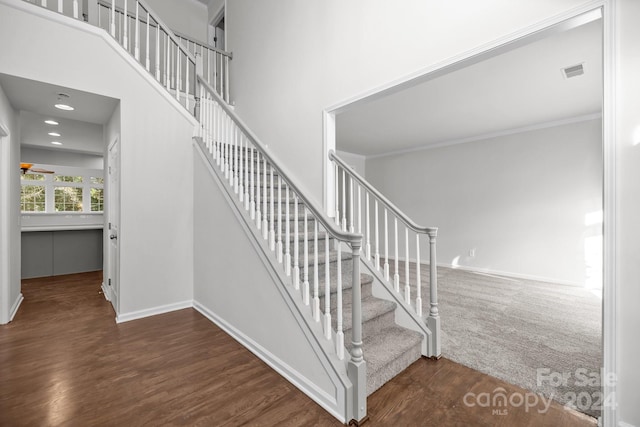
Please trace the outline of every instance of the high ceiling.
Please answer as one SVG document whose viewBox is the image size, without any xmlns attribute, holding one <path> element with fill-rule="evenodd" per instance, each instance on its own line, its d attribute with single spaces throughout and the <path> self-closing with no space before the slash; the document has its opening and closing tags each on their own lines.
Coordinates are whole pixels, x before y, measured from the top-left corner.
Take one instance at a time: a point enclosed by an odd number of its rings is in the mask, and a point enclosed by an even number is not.
<svg viewBox="0 0 640 427">
<path fill-rule="evenodd" d="M 102 127 L 110 118 L 118 102 L 116 99 L 4 74 L 0 74 L 0 84 L 13 108 L 20 111 L 20 119 L 21 139 L 23 145 L 47 149 L 62 150 L 93 154 L 103 154 L 104 146 Z M 54 107 L 60 92 L 70 95 L 66 102 L 74 107 L 75 111 L 62 111 Z M 44 123 L 45 119 L 53 119 L 58 122 L 59 126 L 51 126 Z M 49 131 L 60 133 L 60 137 L 48 136 Z M 54 140 L 64 144 L 57 146 L 50 144 Z"/>
<path fill-rule="evenodd" d="M 337 115 L 337 149 L 369 156 L 460 142 L 477 137 L 602 112 L 602 24 L 600 19 L 587 24 L 562 32 L 390 95 L 355 107 Z M 561 69 L 583 63 L 584 75 L 566 79 Z"/>
</svg>

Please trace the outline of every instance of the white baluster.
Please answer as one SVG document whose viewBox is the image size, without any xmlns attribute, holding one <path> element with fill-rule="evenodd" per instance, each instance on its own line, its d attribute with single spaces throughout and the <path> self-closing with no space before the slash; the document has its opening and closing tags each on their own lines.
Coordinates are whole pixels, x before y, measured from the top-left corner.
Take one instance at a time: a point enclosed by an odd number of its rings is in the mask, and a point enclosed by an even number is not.
<svg viewBox="0 0 640 427">
<path fill-rule="evenodd" d="M 58 12 L 62 14 L 63 12 L 63 0 L 58 0 Z"/>
<path fill-rule="evenodd" d="M 79 15 L 79 7 L 78 2 L 77 0 L 73 0 L 73 17 L 76 19 L 78 19 Z"/>
<path fill-rule="evenodd" d="M 160 64 L 160 28 L 158 24 L 156 24 L 155 51 L 155 76 L 157 81 L 161 83 Z M 148 16 L 149 21 L 151 18 L 149 13 Z"/>
<path fill-rule="evenodd" d="M 314 217 L 314 281 L 314 289 L 313 308 L 312 308 L 314 320 L 318 323 L 320 320 L 320 315 L 319 292 L 319 279 L 318 262 L 319 258 L 318 245 L 318 220 Z"/>
<path fill-rule="evenodd" d="M 298 197 L 294 192 L 294 248 L 293 252 L 294 260 L 293 273 L 292 271 L 293 277 L 294 287 L 296 290 L 299 289 L 299 276 L 300 272 L 299 267 L 299 224 Z"/>
<path fill-rule="evenodd" d="M 416 281 L 416 313 L 418 317 L 422 317 L 422 310 L 421 287 L 421 271 L 420 250 L 420 246 L 419 235 L 420 234 L 416 233 L 416 276 L 417 274 Z"/>
<path fill-rule="evenodd" d="M 346 170 L 342 169 L 342 222 L 342 229 L 343 231 L 347 231 L 346 210 L 346 184 L 345 171 Z"/>
<path fill-rule="evenodd" d="M 47 6 L 47 0 L 41 0 L 41 6 L 46 8 Z M 112 9 L 114 6 L 112 2 L 112 4 Z"/>
<path fill-rule="evenodd" d="M 284 259 L 285 267 L 285 274 L 290 277 L 291 273 L 291 266 L 290 243 L 290 222 L 289 189 L 288 184 L 285 189 L 285 214 L 286 218 L 285 225 L 285 255 Z"/>
<path fill-rule="evenodd" d="M 269 230 L 268 227 L 268 222 L 267 191 L 267 166 L 266 159 L 263 155 L 263 237 L 265 240 L 268 239 Z"/>
<path fill-rule="evenodd" d="M 399 274 L 399 262 L 398 257 L 399 259 L 398 240 L 398 222 L 397 217 L 394 216 L 394 246 L 395 250 L 394 255 L 394 277 L 393 275 L 394 288 L 396 292 L 399 292 L 399 281 L 400 283 Z"/>
<path fill-rule="evenodd" d="M 370 232 L 370 207 L 369 194 L 368 190 L 365 194 L 365 212 L 366 232 L 366 236 L 365 234 L 366 239 L 365 254 L 368 261 L 371 261 L 371 246 L 370 241 L 371 243 Z"/>
<path fill-rule="evenodd" d="M 278 195 L 277 204 L 278 208 L 277 241 L 276 249 L 277 255 L 277 259 L 279 263 L 283 263 L 283 254 L 282 231 L 282 191 L 281 193 L 282 185 L 282 178 L 279 173 L 278 178 Z"/>
<path fill-rule="evenodd" d="M 135 24 L 134 29 L 135 33 L 134 50 L 134 56 L 137 61 L 139 61 L 140 54 L 139 37 L 139 3 L 140 2 L 136 1 L 135 20 Z"/>
<path fill-rule="evenodd" d="M 170 90 L 171 82 L 170 84 L 171 78 L 171 53 L 168 33 L 164 33 L 166 34 L 165 42 L 166 46 L 165 65 L 165 82 L 167 90 Z M 160 29 L 159 25 L 157 29 Z"/>
<path fill-rule="evenodd" d="M 123 35 L 122 42 L 124 47 L 129 51 L 128 38 L 128 15 L 127 0 L 124 0 L 123 15 Z"/>
<path fill-rule="evenodd" d="M 177 44 L 175 44 L 175 64 L 176 68 L 175 75 L 175 90 L 176 98 L 179 102 L 180 100 L 181 77 L 181 71 L 180 62 L 181 64 L 180 56 L 180 52 L 179 48 Z"/>
<path fill-rule="evenodd" d="M 228 115 L 224 114 L 222 139 L 223 145 L 223 152 L 224 168 L 225 178 L 228 182 L 230 180 L 230 176 L 229 153 L 229 143 L 230 139 L 229 136 Z"/>
<path fill-rule="evenodd" d="M 244 166 L 246 156 L 243 157 L 243 135 L 240 130 L 238 130 L 239 134 L 239 182 L 238 189 L 240 203 L 244 203 L 244 174 L 246 169 Z"/>
<path fill-rule="evenodd" d="M 405 301 L 409 306 L 411 301 L 410 296 L 410 288 L 409 265 L 410 256 L 409 247 L 409 236 L 408 227 L 405 227 L 405 241 L 406 245 L 405 250 L 406 255 L 405 262 Z"/>
<path fill-rule="evenodd" d="M 238 161 L 238 156 L 237 133 L 237 128 L 232 124 L 233 128 L 232 141 L 233 141 L 232 156 L 232 167 L 233 171 L 232 182 L 235 194 L 238 194 L 239 190 Z M 230 119 L 230 123 L 234 123 Z"/>
<path fill-rule="evenodd" d="M 146 48 L 145 57 L 145 67 L 148 72 L 150 72 L 150 44 L 149 46 L 150 40 L 150 19 L 149 14 L 147 11 L 146 28 L 146 33 L 145 40 L 146 38 L 145 50 Z"/>
<path fill-rule="evenodd" d="M 307 208 L 305 205 L 303 210 L 304 214 L 304 236 L 303 249 L 304 253 L 303 266 L 303 303 L 308 306 L 310 302 L 310 295 L 308 271 L 309 262 L 308 251 L 308 218 L 307 220 L 308 213 Z"/>
<path fill-rule="evenodd" d="M 269 247 L 271 251 L 275 251 L 275 219 L 274 204 L 275 200 L 274 187 L 274 171 L 273 166 L 270 165 L 270 208 L 269 241 Z"/>
<path fill-rule="evenodd" d="M 244 179 L 242 184 L 244 190 L 245 208 L 246 212 L 250 210 L 250 203 L 249 172 L 249 158 L 248 154 L 249 146 L 249 142 L 241 132 L 241 141 L 243 137 L 245 141 L 245 145 L 243 153 L 244 157 Z"/>
<path fill-rule="evenodd" d="M 354 227 L 354 204 L 353 183 L 353 179 L 350 175 L 349 178 L 349 189 L 350 211 L 350 222 L 349 231 L 353 234 L 355 230 Z"/>
<path fill-rule="evenodd" d="M 332 335 L 331 330 L 330 298 L 330 264 L 328 261 L 330 257 L 329 246 L 329 234 L 325 229 L 325 285 L 324 296 L 325 300 L 324 329 L 326 339 L 330 340 Z"/>
<path fill-rule="evenodd" d="M 341 246 L 339 243 L 337 246 L 337 300 L 336 304 L 337 318 L 336 347 L 336 351 L 337 355 L 340 360 L 344 360 L 344 337 L 343 326 L 342 287 L 341 264 Z"/>
<path fill-rule="evenodd" d="M 254 220 L 256 219 L 256 214 L 255 191 L 255 170 L 254 149 L 251 145 L 250 152 L 251 154 L 249 159 L 250 163 L 250 187 L 249 191 L 250 199 L 250 211 L 251 219 Z"/>
<path fill-rule="evenodd" d="M 190 88 L 189 83 L 189 76 L 190 72 L 189 69 L 190 61 L 188 57 L 185 52 L 186 69 L 185 72 L 185 107 L 188 111 L 190 109 L 189 88 Z"/>
<path fill-rule="evenodd" d="M 375 236 L 375 258 L 374 256 L 376 270 L 380 271 L 380 265 L 379 242 L 379 232 L 378 209 L 378 203 L 377 199 L 374 200 L 375 220 L 374 228 Z"/>
<path fill-rule="evenodd" d="M 255 187 L 256 193 L 256 217 L 255 215 L 257 229 L 260 230 L 262 229 L 262 224 L 261 199 L 260 170 L 260 154 L 261 153 L 257 152 L 256 163 L 256 189 Z"/>
<path fill-rule="evenodd" d="M 228 104 L 230 100 L 229 87 L 229 82 L 228 65 L 228 61 L 229 57 L 225 56 L 225 63 L 224 61 L 225 67 L 224 71 L 225 77 L 225 95 L 224 99 Z"/>
<path fill-rule="evenodd" d="M 115 38 L 116 36 L 115 12 L 115 0 L 111 0 L 111 6 L 110 13 L 111 11 L 110 24 L 110 32 L 112 37 Z M 46 0 L 43 0 L 43 6 L 47 7 L 46 6 Z"/>
<path fill-rule="evenodd" d="M 361 185 L 358 184 L 358 233 L 362 235 L 362 213 L 361 194 Z"/>
<path fill-rule="evenodd" d="M 339 195 L 339 168 L 337 163 L 335 163 L 335 173 L 334 177 L 335 185 L 335 220 L 337 225 L 340 226 L 340 222 Z"/>
<path fill-rule="evenodd" d="M 217 59 L 218 55 L 217 51 L 214 55 L 213 62 L 214 60 L 213 69 L 213 81 L 212 85 L 214 89 L 215 92 L 219 95 L 220 95 L 220 93 L 217 88 L 217 81 L 216 77 L 217 69 Z"/>
<path fill-rule="evenodd" d="M 389 257 L 388 253 L 389 245 L 388 221 L 388 212 L 386 208 L 384 210 L 384 223 L 385 245 L 385 252 L 384 273 L 384 277 L 388 282 L 390 277 L 389 274 L 389 262 L 388 264 Z"/>
</svg>

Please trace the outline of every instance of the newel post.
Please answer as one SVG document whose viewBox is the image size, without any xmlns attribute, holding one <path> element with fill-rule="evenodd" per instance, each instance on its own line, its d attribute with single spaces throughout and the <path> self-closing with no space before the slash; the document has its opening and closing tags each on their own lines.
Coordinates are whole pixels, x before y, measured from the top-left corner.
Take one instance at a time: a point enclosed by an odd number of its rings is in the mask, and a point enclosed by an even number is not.
<svg viewBox="0 0 640 427">
<path fill-rule="evenodd" d="M 439 358 L 441 354 L 440 335 L 440 321 L 437 298 L 438 294 L 437 285 L 436 241 L 437 233 L 437 228 L 433 228 L 428 231 L 430 248 L 430 305 L 429 314 L 427 318 L 427 325 L 430 331 L 432 332 L 430 346 L 430 356 L 433 357 Z"/>
<path fill-rule="evenodd" d="M 363 356 L 362 325 L 361 291 L 360 270 L 360 258 L 361 242 L 356 243 L 351 243 L 353 268 L 352 281 L 352 344 L 351 355 L 347 369 L 348 375 L 353 385 L 353 408 L 352 419 L 359 423 L 367 417 L 366 363 Z"/>
</svg>

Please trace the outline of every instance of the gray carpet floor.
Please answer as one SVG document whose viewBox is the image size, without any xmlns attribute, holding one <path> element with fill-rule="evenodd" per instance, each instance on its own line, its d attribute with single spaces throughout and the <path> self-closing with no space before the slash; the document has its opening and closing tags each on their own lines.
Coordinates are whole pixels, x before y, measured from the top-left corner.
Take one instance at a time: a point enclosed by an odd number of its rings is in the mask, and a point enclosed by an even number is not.
<svg viewBox="0 0 640 427">
<path fill-rule="evenodd" d="M 439 307 L 441 318 L 443 356 L 477 370 L 553 399 L 595 417 L 601 415 L 597 404 L 600 399 L 599 373 L 602 362 L 601 326 L 601 299 L 590 291 L 582 288 L 471 272 L 447 268 L 438 268 Z M 424 266 L 421 275 L 424 279 L 422 295 L 428 297 L 428 265 Z M 429 300 L 425 298 L 423 312 L 428 314 Z"/>
</svg>

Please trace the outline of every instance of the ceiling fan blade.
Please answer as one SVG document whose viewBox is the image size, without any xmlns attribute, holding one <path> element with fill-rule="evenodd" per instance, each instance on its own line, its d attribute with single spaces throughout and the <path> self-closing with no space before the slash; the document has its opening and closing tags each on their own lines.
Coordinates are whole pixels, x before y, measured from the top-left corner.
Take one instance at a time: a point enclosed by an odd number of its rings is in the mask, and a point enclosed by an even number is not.
<svg viewBox="0 0 640 427">
<path fill-rule="evenodd" d="M 52 171 L 43 169 L 36 168 L 32 168 L 31 167 L 30 172 L 36 173 L 47 174 L 52 174 L 56 172 Z"/>
</svg>

